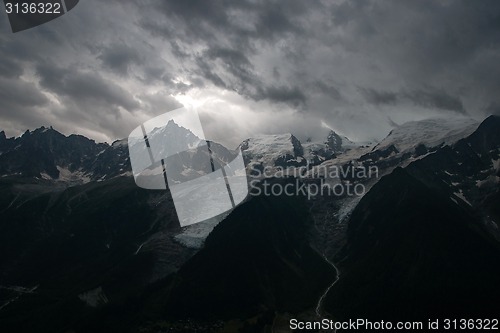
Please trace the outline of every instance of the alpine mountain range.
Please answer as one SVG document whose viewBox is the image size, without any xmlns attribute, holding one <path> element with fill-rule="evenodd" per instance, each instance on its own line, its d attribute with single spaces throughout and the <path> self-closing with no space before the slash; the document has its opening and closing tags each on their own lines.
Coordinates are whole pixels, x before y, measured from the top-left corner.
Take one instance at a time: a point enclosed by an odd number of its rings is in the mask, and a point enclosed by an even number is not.
<svg viewBox="0 0 500 333">
<path fill-rule="evenodd" d="M 366 193 L 362 197 L 336 196 L 253 196 L 219 220 L 180 227 L 169 191 L 144 190 L 134 184 L 126 139 L 101 144 L 80 135 L 63 135 L 51 127 L 42 127 L 10 139 L 0 131 L 0 331 L 5 332 L 263 332 L 282 327 L 286 330 L 289 318 L 346 320 L 356 318 L 395 320 L 425 320 L 433 318 L 495 318 L 500 297 L 500 116 L 490 116 L 479 123 L 469 118 L 431 119 L 406 123 L 395 127 L 381 142 L 357 143 L 333 131 L 326 133 L 323 141 L 300 140 L 292 134 L 261 135 L 246 139 L 234 150 L 212 142 L 215 159 L 228 163 L 241 149 L 249 173 L 268 167 L 288 169 L 306 165 L 312 177 L 328 177 L 324 170 L 358 164 L 377 167 L 380 178 L 365 180 Z M 199 154 L 188 155 L 172 168 L 169 176 L 181 182 L 206 169 L 207 157 Z M 200 139 L 172 121 L 156 134 L 188 138 L 193 145 Z M 295 183 L 293 177 L 263 179 L 272 183 Z"/>
</svg>

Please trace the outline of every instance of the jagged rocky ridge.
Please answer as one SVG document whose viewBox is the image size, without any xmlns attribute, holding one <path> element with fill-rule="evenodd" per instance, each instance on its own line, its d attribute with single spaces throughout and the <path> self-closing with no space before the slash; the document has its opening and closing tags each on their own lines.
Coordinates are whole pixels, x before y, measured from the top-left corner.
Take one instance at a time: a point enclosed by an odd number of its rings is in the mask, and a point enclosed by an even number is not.
<svg viewBox="0 0 500 333">
<path fill-rule="evenodd" d="M 42 127 L 32 131 L 27 130 L 21 137 L 7 138 L 4 132 L 0 132 L 0 176 L 18 176 L 60 181 L 71 184 L 86 183 L 92 181 L 101 181 L 124 175 L 131 176 L 130 161 L 127 140 L 117 140 L 110 145 L 106 143 L 99 143 L 80 135 L 64 135 L 51 128 Z M 332 131 L 323 143 L 301 143 L 293 134 L 271 135 L 262 135 L 243 141 L 238 148 L 243 152 L 246 164 L 252 163 L 261 166 L 273 166 L 286 168 L 291 166 L 316 165 L 348 150 L 358 145 Z M 189 141 L 192 148 L 198 146 L 200 140 L 189 131 L 171 121 L 164 128 L 153 131 L 152 140 L 171 143 Z M 207 173 L 206 157 L 202 149 L 192 149 L 178 160 L 189 161 L 188 165 L 174 165 L 171 170 L 173 178 L 183 180 L 182 173 L 202 171 Z M 234 157 L 236 153 L 212 141 L 211 149 L 222 162 L 227 161 Z M 174 146 L 171 150 L 177 151 Z"/>
</svg>

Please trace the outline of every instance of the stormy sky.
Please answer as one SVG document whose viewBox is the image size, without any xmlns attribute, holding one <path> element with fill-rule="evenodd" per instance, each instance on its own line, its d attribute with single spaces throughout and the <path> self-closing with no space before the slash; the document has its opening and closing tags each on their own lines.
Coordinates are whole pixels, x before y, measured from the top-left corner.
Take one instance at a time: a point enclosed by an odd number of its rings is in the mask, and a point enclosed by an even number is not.
<svg viewBox="0 0 500 333">
<path fill-rule="evenodd" d="M 203 0 L 187 1 L 169 0 L 113 1 L 81 0 L 77 7 L 64 16 L 36 28 L 12 34 L 5 12 L 0 14 L 0 129 L 12 136 L 40 126 L 51 126 L 66 134 L 79 133 L 100 141 L 111 141 L 125 137 L 142 122 L 183 105 L 195 106 L 199 110 L 206 136 L 234 148 L 243 139 L 257 134 L 293 132 L 301 139 L 309 137 L 318 139 L 331 128 L 355 140 L 375 140 L 383 138 L 396 124 L 432 117 L 472 117 L 480 120 L 492 113 L 500 114 L 500 4 L 498 0 L 400 1 L 311 1 Z"/>
</svg>

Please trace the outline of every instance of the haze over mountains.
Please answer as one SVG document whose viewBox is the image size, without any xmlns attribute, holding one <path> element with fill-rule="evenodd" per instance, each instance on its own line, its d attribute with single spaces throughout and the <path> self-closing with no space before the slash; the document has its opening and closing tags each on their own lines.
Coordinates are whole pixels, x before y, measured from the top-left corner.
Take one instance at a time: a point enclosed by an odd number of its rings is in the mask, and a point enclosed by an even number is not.
<svg viewBox="0 0 500 333">
<path fill-rule="evenodd" d="M 315 309 L 324 317 L 337 320 L 362 317 L 387 320 L 408 319 L 420 320 L 458 314 L 493 315 L 500 295 L 500 210 L 500 117 L 491 116 L 479 124 L 467 119 L 451 120 L 434 119 L 404 124 L 394 130 L 382 141 L 375 144 L 355 143 L 333 132 L 321 142 L 301 142 L 291 134 L 256 136 L 240 144 L 249 171 L 268 166 L 292 169 L 307 165 L 310 178 L 326 177 L 328 167 L 358 165 L 378 167 L 380 177 L 361 180 L 369 192 L 362 197 L 315 196 L 309 201 L 303 196 L 251 197 L 221 221 L 180 228 L 169 192 L 145 190 L 136 186 L 132 177 L 126 141 L 121 140 L 110 145 L 96 142 L 79 135 L 64 136 L 51 128 L 40 128 L 15 138 L 0 137 L 0 326 L 5 331 L 28 332 L 129 332 L 188 331 L 214 331 L 231 328 L 261 332 L 272 327 L 286 327 L 288 317 L 317 319 Z M 205 169 L 203 155 L 191 155 L 173 169 L 179 180 L 189 171 Z M 161 134 L 189 135 L 186 129 L 171 123 Z M 235 153 L 218 144 L 221 161 L 229 160 Z M 327 292 L 323 303 L 318 303 L 325 291 L 338 276 L 330 261 L 341 271 L 340 280 Z M 271 178 L 262 181 L 296 186 L 291 178 Z"/>
</svg>

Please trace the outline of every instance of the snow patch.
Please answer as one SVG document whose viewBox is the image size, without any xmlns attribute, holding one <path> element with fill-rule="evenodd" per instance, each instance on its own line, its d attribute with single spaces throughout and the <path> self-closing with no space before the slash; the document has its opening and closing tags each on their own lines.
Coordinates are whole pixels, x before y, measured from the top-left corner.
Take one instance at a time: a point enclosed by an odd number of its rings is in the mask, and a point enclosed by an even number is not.
<svg viewBox="0 0 500 333">
<path fill-rule="evenodd" d="M 497 160 L 492 159 L 492 163 L 493 167 L 494 170 L 498 170 L 500 167 L 500 159 L 495 159 Z"/>
<path fill-rule="evenodd" d="M 461 189 L 459 192 L 454 192 L 453 194 L 459 198 L 470 206 L 472 206 L 472 205 L 465 197 Z"/>
<path fill-rule="evenodd" d="M 477 128 L 479 124 L 476 120 L 468 118 L 459 117 L 457 118 L 451 118 L 447 119 L 435 118 L 418 121 L 407 122 L 393 129 L 389 135 L 376 146 L 376 149 L 383 149 L 394 145 L 400 153 L 411 151 L 421 143 L 427 147 L 436 147 L 442 145 L 449 145 L 473 133 Z"/>
<path fill-rule="evenodd" d="M 361 199 L 363 197 L 361 196 L 357 197 L 353 197 L 345 199 L 341 206 L 338 213 L 338 217 L 339 223 L 343 223 L 347 221 L 353 211 Z"/>
<path fill-rule="evenodd" d="M 128 140 L 127 138 L 125 139 L 117 140 L 113 142 L 111 146 L 115 148 L 120 147 L 124 147 L 128 146 Z"/>
<path fill-rule="evenodd" d="M 57 167 L 59 174 L 58 181 L 68 182 L 85 183 L 83 184 L 90 182 L 91 180 L 90 176 L 81 171 L 79 171 L 71 172 L 69 169 L 58 166 Z"/>
<path fill-rule="evenodd" d="M 46 173 L 44 172 L 40 173 L 40 174 L 42 178 L 43 179 L 48 180 L 52 180 L 52 177 Z"/>
<path fill-rule="evenodd" d="M 286 134 L 272 135 L 261 135 L 245 140 L 242 146 L 244 146 L 243 153 L 251 158 L 252 160 L 262 162 L 266 165 L 272 165 L 280 156 L 290 155 L 295 156 L 294 147 L 292 143 L 292 135 L 289 133 Z"/>
<path fill-rule="evenodd" d="M 203 222 L 194 224 L 184 227 L 181 233 L 176 235 L 175 238 L 178 242 L 189 248 L 200 249 L 203 245 L 205 240 L 219 222 L 223 220 L 230 213 L 228 212 L 221 215 L 207 220 Z"/>
</svg>

